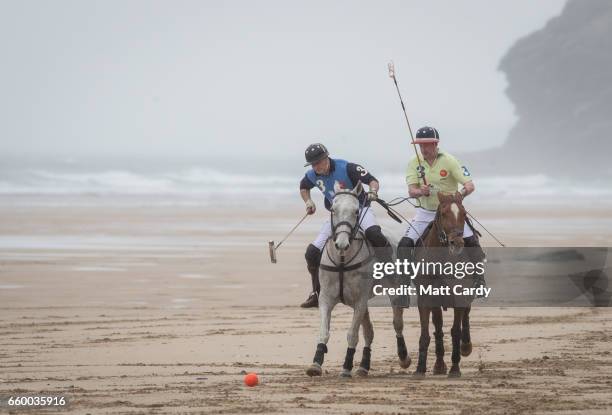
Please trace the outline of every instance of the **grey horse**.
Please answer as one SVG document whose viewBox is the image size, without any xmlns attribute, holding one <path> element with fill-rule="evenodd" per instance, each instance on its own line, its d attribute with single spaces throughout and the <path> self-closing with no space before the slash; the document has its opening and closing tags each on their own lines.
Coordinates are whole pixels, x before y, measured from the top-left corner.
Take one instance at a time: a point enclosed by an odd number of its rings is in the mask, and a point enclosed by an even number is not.
<svg viewBox="0 0 612 415">
<path fill-rule="evenodd" d="M 336 186 L 331 212 L 332 236 L 327 242 L 323 252 L 320 268 L 320 292 L 319 296 L 320 328 L 319 338 L 313 363 L 305 372 L 310 376 L 320 376 L 330 334 L 331 312 L 340 301 L 353 308 L 353 318 L 347 334 L 348 346 L 341 376 L 351 377 L 354 356 L 359 338 L 359 327 L 362 326 L 365 343 L 361 361 L 356 373 L 360 376 L 367 376 L 370 369 L 371 346 L 374 336 L 374 332 L 368 309 L 368 300 L 373 297 L 373 285 L 380 283 L 374 280 L 370 271 L 375 258 L 362 232 L 359 228 L 358 218 L 360 214 L 360 207 L 359 197 L 362 191 L 361 185 L 357 184 L 353 190 L 344 190 Z M 408 368 L 411 362 L 403 336 L 403 308 L 393 306 L 393 325 L 396 333 L 398 361 L 402 368 Z M 382 280 L 384 286 L 392 285 L 391 277 Z"/>
</svg>

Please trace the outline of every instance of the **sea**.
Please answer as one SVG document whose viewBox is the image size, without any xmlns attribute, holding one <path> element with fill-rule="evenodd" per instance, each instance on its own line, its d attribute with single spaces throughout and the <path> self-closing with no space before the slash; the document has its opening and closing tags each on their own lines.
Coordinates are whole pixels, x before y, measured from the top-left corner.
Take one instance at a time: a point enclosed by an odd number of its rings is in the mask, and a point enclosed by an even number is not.
<svg viewBox="0 0 612 415">
<path fill-rule="evenodd" d="M 237 205 L 255 202 L 261 206 L 273 206 L 300 203 L 299 183 L 306 170 L 302 162 L 282 159 L 258 160 L 219 158 L 204 159 L 116 158 L 3 158 L 0 163 L 0 197 L 13 203 L 45 204 L 72 203 L 125 203 L 146 199 L 158 204 Z M 612 205 L 612 187 L 609 180 L 587 180 L 583 177 L 559 178 L 552 174 L 540 174 L 489 176 L 481 176 L 472 171 L 477 191 L 470 197 L 471 202 L 503 206 L 510 204 L 525 205 L 560 205 L 575 206 Z M 404 167 L 396 164 L 390 165 L 378 161 L 374 174 L 381 183 L 380 197 L 389 200 L 407 196 Z"/>
</svg>

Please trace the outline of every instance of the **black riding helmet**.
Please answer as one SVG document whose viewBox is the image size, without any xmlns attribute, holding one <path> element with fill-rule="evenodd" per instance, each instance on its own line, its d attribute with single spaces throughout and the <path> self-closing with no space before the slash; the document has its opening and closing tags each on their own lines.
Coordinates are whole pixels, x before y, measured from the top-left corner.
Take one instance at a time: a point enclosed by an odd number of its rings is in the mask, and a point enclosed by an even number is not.
<svg viewBox="0 0 612 415">
<path fill-rule="evenodd" d="M 426 126 L 419 129 L 416 134 L 414 141 L 411 143 L 415 144 L 434 143 L 439 142 L 440 136 L 438 132 L 434 127 Z"/>
<path fill-rule="evenodd" d="M 324 145 L 319 143 L 315 143 L 308 146 L 305 152 L 305 158 L 307 163 L 304 166 L 306 167 L 329 156 L 329 152 Z"/>
</svg>

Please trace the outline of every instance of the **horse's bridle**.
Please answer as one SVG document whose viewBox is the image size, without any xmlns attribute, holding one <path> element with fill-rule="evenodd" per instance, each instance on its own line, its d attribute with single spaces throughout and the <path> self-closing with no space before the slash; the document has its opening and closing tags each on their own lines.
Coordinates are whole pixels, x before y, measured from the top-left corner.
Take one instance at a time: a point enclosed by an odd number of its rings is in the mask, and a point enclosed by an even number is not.
<svg viewBox="0 0 612 415">
<path fill-rule="evenodd" d="M 441 214 L 441 204 L 436 211 L 436 215 L 433 222 L 437 233 L 438 239 L 442 246 L 448 246 L 450 240 L 454 239 L 462 235 L 463 235 L 465 224 L 465 219 L 463 222 L 463 228 L 459 229 L 455 229 L 448 234 L 446 232 L 443 227 L 439 223 L 440 218 Z"/>
<path fill-rule="evenodd" d="M 359 229 L 360 225 L 359 216 L 358 212 L 355 224 L 351 224 L 350 222 L 346 221 L 341 221 L 337 223 L 334 223 L 334 213 L 333 210 L 330 214 L 330 220 L 333 240 L 335 241 L 337 237 L 340 233 L 344 233 L 348 234 L 350 243 L 355 237 Z M 357 195 L 351 191 L 340 191 L 335 193 L 335 197 L 341 194 L 351 195 L 356 198 L 359 204 L 359 212 L 361 212 L 362 207 L 358 195 Z M 347 226 L 351 231 L 343 230 L 336 230 L 341 226 Z"/>
</svg>

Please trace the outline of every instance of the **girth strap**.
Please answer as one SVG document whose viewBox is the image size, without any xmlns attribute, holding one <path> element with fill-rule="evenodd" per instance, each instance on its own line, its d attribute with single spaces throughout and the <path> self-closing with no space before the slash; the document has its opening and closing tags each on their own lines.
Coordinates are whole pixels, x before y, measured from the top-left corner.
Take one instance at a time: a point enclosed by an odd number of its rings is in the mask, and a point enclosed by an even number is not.
<svg viewBox="0 0 612 415">
<path fill-rule="evenodd" d="M 345 271 L 345 272 L 354 270 L 359 268 L 371 260 L 372 257 L 369 257 L 365 260 L 360 262 L 346 267 L 341 265 L 339 266 L 333 266 L 322 264 L 320 264 L 320 268 L 327 271 L 336 272 Z"/>
<path fill-rule="evenodd" d="M 343 291 L 344 273 L 346 272 L 355 270 L 361 268 L 365 264 L 366 264 L 372 259 L 373 255 L 369 255 L 366 259 L 357 263 L 345 267 L 345 258 L 342 254 L 340 262 L 337 266 L 333 266 L 322 264 L 320 264 L 320 268 L 326 271 L 335 272 L 339 272 L 339 294 L 340 300 L 342 304 L 346 304 L 344 298 Z"/>
</svg>

